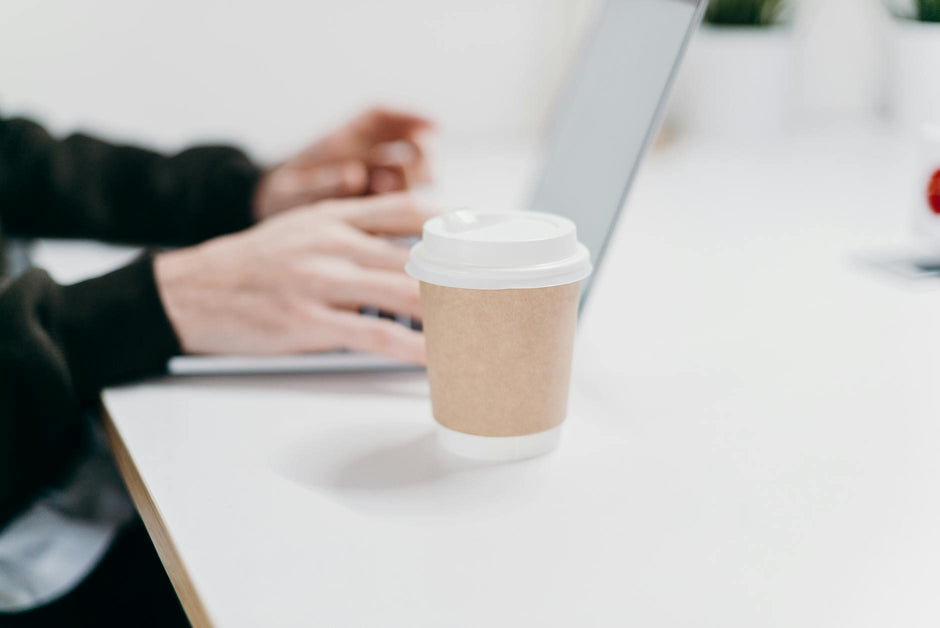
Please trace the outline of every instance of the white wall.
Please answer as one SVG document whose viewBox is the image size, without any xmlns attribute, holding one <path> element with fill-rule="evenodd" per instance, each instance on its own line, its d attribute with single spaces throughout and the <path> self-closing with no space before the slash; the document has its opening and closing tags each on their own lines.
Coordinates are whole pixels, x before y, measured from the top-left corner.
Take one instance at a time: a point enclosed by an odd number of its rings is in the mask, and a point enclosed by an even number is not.
<svg viewBox="0 0 940 628">
<path fill-rule="evenodd" d="M 594 0 L 346 0 L 342 2 L 271 0 L 263 2 L 203 0 L 153 2 L 4 0 L 0 5 L 0 111 L 36 114 L 60 132 L 77 126 L 170 148 L 192 140 L 228 138 L 242 142 L 264 156 L 277 156 L 373 100 L 414 106 L 439 118 L 451 139 L 526 138 L 538 133 Z M 799 0 L 797 19 L 803 62 L 800 83 L 800 107 L 810 116 L 872 110 L 880 98 L 883 12 L 878 0 Z"/>
<path fill-rule="evenodd" d="M 263 2 L 201 0 L 142 3 L 111 0 L 92 2 L 5 0 L 0 5 L 0 112 L 22 111 L 39 116 L 59 131 L 78 126 L 171 147 L 196 139 L 235 138 L 268 157 L 296 147 L 313 134 L 373 101 L 414 106 L 441 119 L 446 134 L 456 138 L 527 137 L 537 132 L 577 38 L 589 2 L 565 0 L 449 0 L 346 0 L 342 2 L 267 0 Z"/>
</svg>

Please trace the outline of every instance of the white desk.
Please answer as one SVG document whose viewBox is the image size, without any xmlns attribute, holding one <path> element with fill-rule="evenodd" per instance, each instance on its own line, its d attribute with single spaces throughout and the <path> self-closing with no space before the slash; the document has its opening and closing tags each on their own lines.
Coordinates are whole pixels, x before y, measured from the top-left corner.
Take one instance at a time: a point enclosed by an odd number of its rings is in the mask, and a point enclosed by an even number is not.
<svg viewBox="0 0 940 628">
<path fill-rule="evenodd" d="M 560 451 L 543 458 L 505 466 L 482 465 L 446 457 L 435 448 L 424 377 L 414 374 L 214 378 L 155 381 L 105 391 L 104 404 L 154 510 L 147 522 L 159 537 L 192 616 L 227 626 L 937 626 L 940 620 L 940 350 L 940 290 L 905 284 L 858 270 L 848 259 L 855 250 L 888 244 L 905 233 L 907 152 L 886 134 L 851 129 L 795 138 L 782 146 L 751 148 L 681 145 L 654 155 L 643 171 L 585 317 L 578 346 L 569 421 Z"/>
</svg>

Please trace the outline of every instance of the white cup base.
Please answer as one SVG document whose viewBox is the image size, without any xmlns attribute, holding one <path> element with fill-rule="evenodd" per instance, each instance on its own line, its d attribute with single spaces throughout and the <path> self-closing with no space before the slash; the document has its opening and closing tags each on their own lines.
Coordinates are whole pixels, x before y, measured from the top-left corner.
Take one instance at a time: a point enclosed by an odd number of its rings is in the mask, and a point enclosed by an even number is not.
<svg viewBox="0 0 940 628">
<path fill-rule="evenodd" d="M 458 455 L 479 460 L 494 461 L 511 461 L 529 458 L 544 454 L 556 448 L 560 438 L 561 425 L 542 432 L 527 435 L 494 437 L 469 434 L 456 431 L 437 423 L 438 442 L 444 449 Z"/>
</svg>

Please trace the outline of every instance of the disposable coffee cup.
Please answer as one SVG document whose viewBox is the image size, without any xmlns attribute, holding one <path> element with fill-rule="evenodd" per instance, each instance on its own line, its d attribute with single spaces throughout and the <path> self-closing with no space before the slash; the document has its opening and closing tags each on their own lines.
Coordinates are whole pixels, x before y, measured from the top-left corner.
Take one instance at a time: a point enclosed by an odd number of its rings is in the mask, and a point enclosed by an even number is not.
<svg viewBox="0 0 940 628">
<path fill-rule="evenodd" d="M 430 219 L 423 225 L 423 239 L 412 248 L 405 271 L 419 280 L 432 409 L 441 445 L 454 453 L 473 458 L 491 460 L 514 460 L 540 455 L 556 447 L 567 411 L 571 365 L 581 281 L 592 272 L 588 249 L 577 241 L 576 225 L 566 218 L 538 212 L 461 210 Z"/>
</svg>

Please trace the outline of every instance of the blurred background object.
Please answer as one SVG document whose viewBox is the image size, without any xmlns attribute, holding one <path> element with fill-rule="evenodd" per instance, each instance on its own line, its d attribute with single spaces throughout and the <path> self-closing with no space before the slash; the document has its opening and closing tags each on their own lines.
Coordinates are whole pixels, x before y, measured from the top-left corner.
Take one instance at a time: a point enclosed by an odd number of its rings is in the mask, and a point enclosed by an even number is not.
<svg viewBox="0 0 940 628">
<path fill-rule="evenodd" d="M 892 10 L 890 37 L 891 43 L 889 81 L 889 104 L 892 115 L 905 131 L 914 131 L 924 123 L 940 120 L 940 0 L 915 0 L 911 2 L 892 2 L 889 6 Z"/>
<path fill-rule="evenodd" d="M 782 0 L 712 0 L 708 5 L 704 19 L 707 24 L 714 25 L 737 26 L 765 26 L 775 24 L 779 17 L 784 4 Z"/>
<path fill-rule="evenodd" d="M 680 131 L 697 134 L 747 137 L 779 135 L 791 120 L 795 103 L 795 75 L 796 47 L 792 28 L 783 14 L 784 0 L 712 0 L 709 4 L 702 27 L 694 36 L 677 90 L 677 125 Z"/>
<path fill-rule="evenodd" d="M 924 125 L 920 132 L 920 140 L 917 153 L 917 162 L 911 177 L 911 202 L 913 218 L 913 231 L 920 247 L 936 256 L 940 251 L 940 126 L 932 125 Z"/>
</svg>

